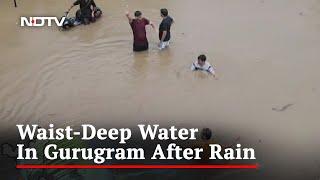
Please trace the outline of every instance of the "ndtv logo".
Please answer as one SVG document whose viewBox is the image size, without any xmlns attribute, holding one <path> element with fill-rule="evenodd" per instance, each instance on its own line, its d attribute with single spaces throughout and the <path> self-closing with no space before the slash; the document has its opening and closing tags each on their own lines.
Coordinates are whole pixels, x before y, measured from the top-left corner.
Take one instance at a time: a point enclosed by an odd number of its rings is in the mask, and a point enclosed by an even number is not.
<svg viewBox="0 0 320 180">
<path fill-rule="evenodd" d="M 51 27 L 54 23 L 58 26 L 60 27 L 63 26 L 64 21 L 66 17 L 62 17 L 59 21 L 59 18 L 55 17 L 20 17 L 20 26 L 23 27 L 25 26 L 30 27 L 40 27 L 47 26 Z"/>
</svg>

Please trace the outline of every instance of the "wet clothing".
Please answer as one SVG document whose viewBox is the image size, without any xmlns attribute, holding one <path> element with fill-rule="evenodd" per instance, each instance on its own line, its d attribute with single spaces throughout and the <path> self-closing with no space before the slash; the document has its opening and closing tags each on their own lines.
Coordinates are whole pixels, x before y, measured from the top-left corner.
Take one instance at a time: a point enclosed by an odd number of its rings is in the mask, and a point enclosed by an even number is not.
<svg viewBox="0 0 320 180">
<path fill-rule="evenodd" d="M 94 1 L 95 0 L 77 0 L 72 4 L 75 5 L 80 5 L 80 11 L 77 12 L 77 18 L 82 21 L 82 22 L 86 24 L 93 20 L 92 17 L 92 11 L 93 11 L 91 7 L 96 7 L 96 5 Z"/>
<path fill-rule="evenodd" d="M 165 41 L 161 43 L 160 44 L 159 49 L 161 50 L 166 48 L 169 47 L 170 43 L 170 41 Z"/>
<path fill-rule="evenodd" d="M 137 51 L 136 52 L 148 50 L 148 46 L 149 46 L 147 42 L 146 44 L 142 45 L 135 45 L 134 43 L 133 47 L 133 51 Z"/>
<path fill-rule="evenodd" d="M 196 71 L 198 70 L 202 71 L 206 71 L 212 74 L 215 74 L 214 68 L 209 64 L 211 63 L 205 62 L 206 63 L 202 66 L 200 66 L 198 62 L 199 61 L 196 61 L 192 64 L 191 69 L 192 71 Z"/>
<path fill-rule="evenodd" d="M 161 40 L 162 36 L 164 31 L 167 31 L 166 37 L 165 37 L 164 41 L 169 41 L 171 37 L 171 31 L 170 33 L 171 26 L 173 22 L 173 19 L 169 16 L 167 16 L 167 17 L 163 19 L 159 27 L 159 40 Z"/>
<path fill-rule="evenodd" d="M 141 18 L 143 19 L 133 19 L 131 23 L 130 23 L 133 33 L 134 39 L 133 46 L 133 50 L 136 51 L 140 51 L 147 50 L 148 48 L 148 43 L 145 26 L 150 24 L 150 21 L 147 19 L 145 18 Z"/>
</svg>

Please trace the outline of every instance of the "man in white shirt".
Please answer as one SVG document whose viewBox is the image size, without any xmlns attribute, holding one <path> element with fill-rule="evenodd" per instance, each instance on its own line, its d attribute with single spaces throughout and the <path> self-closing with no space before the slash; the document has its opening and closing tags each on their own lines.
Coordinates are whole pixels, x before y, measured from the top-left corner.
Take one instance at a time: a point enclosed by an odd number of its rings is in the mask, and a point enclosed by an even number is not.
<svg viewBox="0 0 320 180">
<path fill-rule="evenodd" d="M 206 62 L 206 56 L 202 54 L 203 55 L 198 56 L 198 60 L 193 63 L 192 64 L 191 69 L 192 71 L 196 71 L 200 70 L 201 71 L 205 71 L 214 76 L 214 77 L 216 76 L 215 73 L 214 68 L 209 64 L 211 63 Z"/>
</svg>

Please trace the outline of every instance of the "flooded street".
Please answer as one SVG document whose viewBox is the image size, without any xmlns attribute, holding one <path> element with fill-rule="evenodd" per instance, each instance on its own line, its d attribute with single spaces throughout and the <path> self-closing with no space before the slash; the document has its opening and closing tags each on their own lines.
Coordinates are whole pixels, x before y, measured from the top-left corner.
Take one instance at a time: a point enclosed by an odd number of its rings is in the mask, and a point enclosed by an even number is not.
<svg viewBox="0 0 320 180">
<path fill-rule="evenodd" d="M 28 1 L 20 0 L 17 8 L 13 8 L 13 2 L 0 1 L 1 28 L 0 37 L 1 64 L 0 69 L 0 104 L 1 134 L 5 134 L 16 130 L 16 123 L 37 123 L 45 125 L 49 122 L 61 125 L 74 125 L 89 123 L 101 125 L 128 126 L 140 123 L 152 123 L 186 125 L 202 127 L 207 126 L 222 134 L 225 129 L 231 136 L 244 138 L 256 143 L 272 147 L 273 151 L 288 158 L 310 165 L 309 171 L 320 171 L 315 166 L 319 161 L 320 143 L 319 138 L 320 60 L 320 2 L 316 0 L 244 0 L 240 1 L 226 0 L 157 0 L 121 0 L 95 1 L 103 11 L 103 17 L 95 23 L 87 26 L 80 26 L 69 31 L 60 31 L 55 27 L 35 28 L 19 27 L 19 16 L 47 15 L 62 16 L 73 1 L 39 0 Z M 125 16 L 127 4 L 131 12 L 139 10 L 158 26 L 161 21 L 159 9 L 164 7 L 168 8 L 170 14 L 175 20 L 172 30 L 172 43 L 169 49 L 160 52 L 157 48 L 158 38 L 157 32 L 148 27 L 149 51 L 142 53 L 132 53 L 132 32 Z M 217 68 L 218 81 L 202 73 L 190 72 L 190 66 L 200 53 L 205 53 L 210 63 Z M 308 154 L 306 158 L 300 154 Z"/>
</svg>

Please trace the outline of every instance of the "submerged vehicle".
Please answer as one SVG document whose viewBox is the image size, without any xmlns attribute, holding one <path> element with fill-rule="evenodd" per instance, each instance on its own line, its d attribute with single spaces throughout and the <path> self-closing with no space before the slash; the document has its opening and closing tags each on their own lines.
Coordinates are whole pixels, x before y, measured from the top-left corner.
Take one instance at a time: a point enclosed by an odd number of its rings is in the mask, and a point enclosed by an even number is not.
<svg viewBox="0 0 320 180">
<path fill-rule="evenodd" d="M 73 27 L 83 24 L 80 18 L 80 10 L 78 10 L 75 17 L 68 17 L 69 13 L 69 11 L 65 12 L 65 15 L 62 17 L 65 17 L 65 19 L 63 23 L 62 28 L 63 30 L 67 30 Z M 93 12 L 94 16 L 90 22 L 94 22 L 102 16 L 102 12 L 100 8 L 97 7 Z"/>
</svg>

